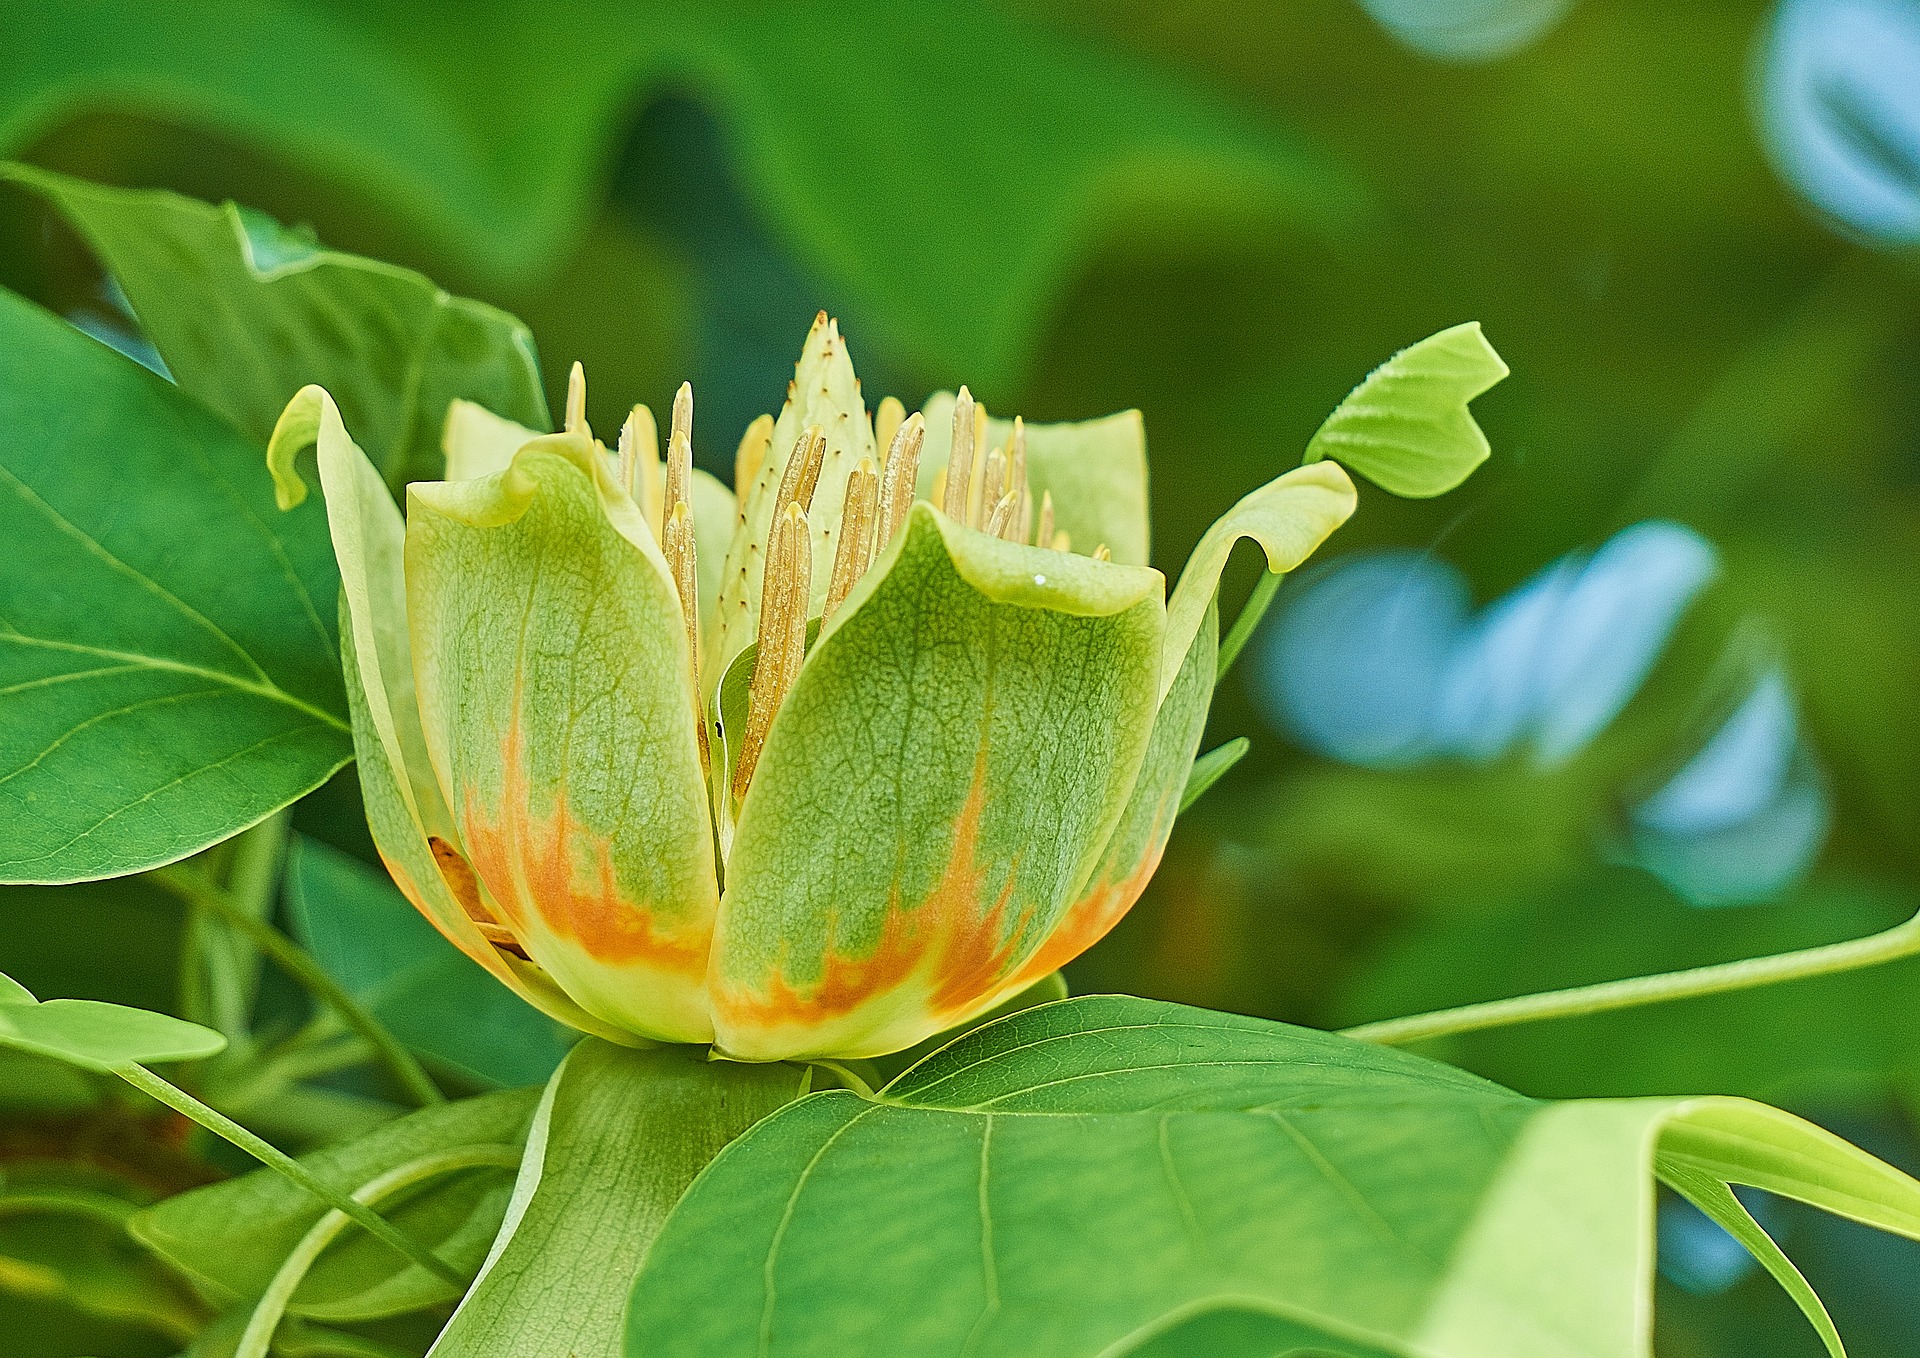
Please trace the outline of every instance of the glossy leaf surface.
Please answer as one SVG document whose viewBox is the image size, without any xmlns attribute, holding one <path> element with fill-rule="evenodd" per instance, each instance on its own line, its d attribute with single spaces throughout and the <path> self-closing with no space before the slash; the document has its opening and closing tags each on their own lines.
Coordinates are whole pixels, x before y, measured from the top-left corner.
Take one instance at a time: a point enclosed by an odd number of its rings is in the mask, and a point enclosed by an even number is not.
<svg viewBox="0 0 1920 1358">
<path fill-rule="evenodd" d="M 904 1074 L 870 1100 L 842 1091 L 815 1095 L 784 1110 L 723 1154 L 675 1213 L 638 1278 L 629 1315 L 628 1354 L 913 1352 L 1090 1355 L 1128 1352 L 1184 1320 L 1222 1310 L 1281 1318 L 1208 1352 L 1262 1356 L 1324 1333 L 1333 1352 L 1455 1358 L 1635 1358 L 1648 1346 L 1654 1170 L 1667 1163 L 1796 1197 L 1906 1235 L 1920 1235 L 1920 1185 L 1815 1127 L 1769 1108 L 1726 1099 L 1535 1102 L 1442 1064 L 1318 1032 L 1126 997 L 1091 997 L 1033 1009 L 977 1030 Z"/>
<path fill-rule="evenodd" d="M 0 820 L 8 827 L 0 852 L 0 881 L 59 882 L 122 874 L 184 857 L 265 817 L 322 782 L 351 755 L 334 617 L 337 578 L 322 521 L 278 516 L 255 447 L 169 384 L 9 292 L 0 295 L 0 538 L 8 543 L 8 568 L 0 576 Z"/>
</svg>

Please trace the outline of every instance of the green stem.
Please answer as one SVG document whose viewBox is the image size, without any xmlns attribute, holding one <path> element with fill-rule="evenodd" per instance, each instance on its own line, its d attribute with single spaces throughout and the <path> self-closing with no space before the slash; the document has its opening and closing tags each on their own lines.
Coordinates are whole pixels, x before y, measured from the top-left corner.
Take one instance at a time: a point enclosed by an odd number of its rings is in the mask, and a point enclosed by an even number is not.
<svg viewBox="0 0 1920 1358">
<path fill-rule="evenodd" d="M 316 1177 L 309 1169 L 250 1131 L 136 1063 L 112 1067 L 112 1072 L 150 1097 L 197 1123 L 290 1179 L 335 1210 L 348 1216 L 382 1243 L 459 1289 L 465 1286 L 465 1278 L 423 1246 L 403 1234 L 368 1207 Z"/>
<path fill-rule="evenodd" d="M 320 1000 L 335 1010 L 347 1026 L 362 1036 L 414 1101 L 422 1107 L 444 1102 L 445 1097 L 409 1050 L 305 951 L 270 923 L 249 913 L 225 892 L 200 874 L 180 867 L 164 867 L 149 873 L 151 879 L 188 903 L 206 909 L 249 938 L 261 951 Z"/>
<path fill-rule="evenodd" d="M 1263 571 L 1241 612 L 1221 644 L 1217 654 L 1216 684 L 1227 673 L 1267 611 L 1284 576 L 1280 572 Z"/>
<path fill-rule="evenodd" d="M 323 1252 L 344 1230 L 351 1219 L 337 1209 L 322 1216 L 288 1255 L 257 1304 L 236 1349 L 233 1358 L 266 1358 L 275 1332 L 295 1291 Z M 458 1148 L 418 1157 L 368 1181 L 351 1196 L 369 1208 L 399 1190 L 448 1173 L 479 1167 L 517 1168 L 521 1152 L 508 1145 L 485 1145 Z"/>
<path fill-rule="evenodd" d="M 1370 1042 L 1395 1045 L 1544 1020 L 1589 1015 L 1645 1005 L 1701 997 L 1844 972 L 1920 955 L 1920 917 L 1868 937 L 1781 954 L 1475 1004 L 1343 1029 L 1342 1035 Z"/>
</svg>

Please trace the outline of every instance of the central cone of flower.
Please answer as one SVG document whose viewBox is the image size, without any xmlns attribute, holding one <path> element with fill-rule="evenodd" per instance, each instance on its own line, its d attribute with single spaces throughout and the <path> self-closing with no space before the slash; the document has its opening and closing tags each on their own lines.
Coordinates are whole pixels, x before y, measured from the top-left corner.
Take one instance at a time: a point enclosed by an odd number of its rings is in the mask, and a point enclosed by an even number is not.
<svg viewBox="0 0 1920 1358">
<path fill-rule="evenodd" d="M 1247 497 L 1203 538 L 1171 599 L 1149 560 L 1144 437 L 1138 412 L 1061 426 L 994 420 L 963 388 L 910 414 L 890 398 L 869 415 L 836 325 L 822 314 L 811 329 L 781 414 L 754 421 L 737 447 L 733 489 L 694 467 L 692 389 L 676 396 L 663 461 L 652 414 L 636 405 L 611 452 L 587 428 L 584 377 L 575 366 L 563 430 L 539 435 L 457 400 L 446 417 L 447 480 L 409 486 L 405 520 L 322 390 L 308 387 L 288 406 L 268 452 L 286 506 L 305 495 L 294 455 L 314 443 L 342 580 L 342 642 L 363 789 L 373 836 L 400 888 L 455 944 L 548 1014 L 609 1039 L 707 1042 L 738 1060 L 875 1055 L 905 1048 L 1013 997 L 1100 939 L 1135 901 L 1157 865 L 1188 782 L 1216 676 L 1216 582 L 1234 541 L 1256 538 L 1274 571 L 1293 569 L 1352 511 L 1353 485 L 1332 461 L 1302 466 Z"/>
</svg>

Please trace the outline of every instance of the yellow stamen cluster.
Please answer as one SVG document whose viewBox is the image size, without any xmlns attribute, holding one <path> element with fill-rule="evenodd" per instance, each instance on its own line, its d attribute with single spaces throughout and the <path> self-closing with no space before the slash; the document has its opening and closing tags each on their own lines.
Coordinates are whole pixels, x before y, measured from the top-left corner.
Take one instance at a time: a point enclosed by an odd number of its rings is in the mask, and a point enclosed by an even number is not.
<svg viewBox="0 0 1920 1358">
<path fill-rule="evenodd" d="M 810 425 L 801 435 L 783 469 L 766 553 L 747 718 L 729 788 L 735 800 L 744 796 L 781 704 L 796 680 L 804 659 L 814 571 L 809 516 L 828 447 L 823 429 Z M 634 405 L 621 431 L 615 462 L 617 473 L 657 540 L 679 597 L 693 666 L 697 730 L 702 766 L 711 769 L 711 751 L 699 670 L 702 644 L 692 492 L 692 388 L 683 382 L 674 399 L 664 467 L 654 417 L 645 405 Z M 932 498 L 950 518 L 1007 541 L 1070 551 L 1068 534 L 1056 530 L 1052 493 L 1043 491 L 1036 508 L 1028 482 L 1025 423 L 1016 417 L 1008 445 L 975 456 L 987 433 L 987 415 L 964 386 L 956 398 L 949 464 L 935 478 Z M 863 457 L 845 483 L 840 531 L 821 617 L 826 622 L 842 606 L 875 560 L 904 527 L 914 501 L 925 434 L 924 418 L 889 396 L 874 411 L 875 444 L 887 448 L 881 467 Z M 735 482 L 743 503 L 771 448 L 774 420 L 764 414 L 748 427 L 735 454 Z M 569 376 L 565 430 L 591 438 L 585 415 L 586 392 L 583 368 L 576 362 Z M 1109 560 L 1104 543 L 1093 555 Z"/>
</svg>

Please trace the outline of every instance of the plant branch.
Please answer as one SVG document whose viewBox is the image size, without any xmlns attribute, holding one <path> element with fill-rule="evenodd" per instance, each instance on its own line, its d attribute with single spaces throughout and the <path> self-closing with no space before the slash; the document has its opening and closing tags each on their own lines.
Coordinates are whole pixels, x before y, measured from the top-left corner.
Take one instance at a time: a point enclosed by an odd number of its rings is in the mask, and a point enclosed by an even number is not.
<svg viewBox="0 0 1920 1358">
<path fill-rule="evenodd" d="M 1343 1036 L 1382 1044 L 1395 1045 L 1538 1021 L 1596 1014 L 1646 1005 L 1719 994 L 1850 971 L 1920 954 L 1920 916 L 1868 937 L 1786 953 L 1480 1003 L 1341 1029 Z"/>
<path fill-rule="evenodd" d="M 296 1290 L 325 1249 L 340 1235 L 351 1219 L 337 1209 L 324 1214 L 291 1251 L 259 1300 L 235 1351 L 235 1358 L 267 1358 L 274 1334 Z M 478 1167 L 516 1168 L 521 1154 L 514 1146 L 481 1145 L 436 1152 L 406 1162 L 363 1184 L 352 1197 L 369 1208 L 401 1189 L 449 1173 Z"/>
<path fill-rule="evenodd" d="M 367 1206 L 316 1177 L 310 1170 L 254 1133 L 140 1065 L 130 1064 L 111 1067 L 113 1074 L 289 1178 L 335 1210 L 344 1214 L 392 1249 L 459 1289 L 465 1286 L 465 1278 L 421 1244 L 403 1234 Z"/>
<path fill-rule="evenodd" d="M 1216 682 L 1226 674 L 1264 616 L 1270 605 L 1284 577 L 1283 573 L 1263 569 L 1246 603 L 1219 647 L 1217 654 Z"/>
<path fill-rule="evenodd" d="M 445 1097 L 412 1054 L 400 1041 L 305 951 L 272 924 L 247 911 L 226 892 L 201 874 L 178 866 L 159 868 L 148 874 L 152 880 L 191 905 L 204 908 L 250 939 L 265 955 L 339 1015 L 343 1022 L 367 1041 L 382 1062 L 417 1104 L 423 1106 L 445 1102 Z"/>
</svg>

